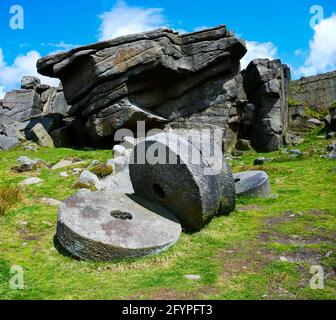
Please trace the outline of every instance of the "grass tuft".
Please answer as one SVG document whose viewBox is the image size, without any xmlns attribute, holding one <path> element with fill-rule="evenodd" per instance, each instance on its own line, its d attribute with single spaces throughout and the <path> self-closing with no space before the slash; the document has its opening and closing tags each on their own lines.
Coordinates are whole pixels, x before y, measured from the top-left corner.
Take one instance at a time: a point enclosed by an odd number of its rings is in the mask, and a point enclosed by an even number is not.
<svg viewBox="0 0 336 320">
<path fill-rule="evenodd" d="M 103 164 L 99 164 L 95 166 L 90 170 L 93 174 L 94 174 L 98 176 L 99 178 L 103 178 L 112 174 L 113 172 L 113 167 L 109 165 Z"/>
<path fill-rule="evenodd" d="M 20 200 L 20 189 L 17 187 L 9 186 L 3 185 L 5 186 L 0 186 L 0 216 L 4 216 L 8 211 L 10 209 Z"/>
</svg>

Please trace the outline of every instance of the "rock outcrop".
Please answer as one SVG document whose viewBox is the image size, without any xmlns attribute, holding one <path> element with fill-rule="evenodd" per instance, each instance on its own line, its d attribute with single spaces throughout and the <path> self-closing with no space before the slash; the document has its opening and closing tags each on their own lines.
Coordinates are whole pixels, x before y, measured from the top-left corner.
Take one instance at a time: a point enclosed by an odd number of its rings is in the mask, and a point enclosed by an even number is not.
<svg viewBox="0 0 336 320">
<path fill-rule="evenodd" d="M 20 90 L 16 90 L 6 93 L 4 99 L 0 101 L 0 134 L 2 137 L 2 141 L 7 141 L 6 145 L 17 145 L 20 140 L 31 140 L 35 137 L 31 130 L 39 123 L 49 133 L 64 126 L 62 120 L 67 113 L 70 107 L 65 100 L 61 86 L 57 88 L 42 84 L 39 79 L 35 77 L 26 76 L 22 78 Z M 13 143 L 15 139 L 18 143 Z"/>
<path fill-rule="evenodd" d="M 288 110 L 290 77 L 290 70 L 287 66 L 282 64 L 280 60 L 256 59 L 251 62 L 246 69 L 242 71 L 244 87 L 249 103 L 245 107 L 241 136 L 250 139 L 253 146 L 257 151 L 266 152 L 277 150 L 282 144 L 287 132 L 289 119 Z"/>
<path fill-rule="evenodd" d="M 68 114 L 77 119 L 82 119 L 85 130 L 93 141 L 111 140 L 115 132 L 121 128 L 135 129 L 137 121 L 145 120 L 147 129 L 171 127 L 176 128 L 209 128 L 220 127 L 229 137 L 237 135 L 236 121 L 245 99 L 240 70 L 240 59 L 247 53 L 244 41 L 236 37 L 224 25 L 219 27 L 199 32 L 181 35 L 169 29 L 162 29 L 123 37 L 75 49 L 39 60 L 37 66 L 40 73 L 47 76 L 59 78 L 62 82 L 66 101 L 72 106 Z"/>
<path fill-rule="evenodd" d="M 326 73 L 315 76 L 301 78 L 300 80 L 292 81 L 291 84 L 291 99 L 297 103 L 301 103 L 308 106 L 316 111 L 324 111 L 333 105 L 332 104 L 336 102 L 336 71 Z"/>
</svg>

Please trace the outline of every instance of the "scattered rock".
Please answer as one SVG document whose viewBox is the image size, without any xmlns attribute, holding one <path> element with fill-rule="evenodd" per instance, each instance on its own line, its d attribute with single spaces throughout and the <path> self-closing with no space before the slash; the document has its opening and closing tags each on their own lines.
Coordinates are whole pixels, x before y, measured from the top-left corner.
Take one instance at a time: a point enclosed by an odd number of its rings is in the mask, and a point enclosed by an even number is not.
<svg viewBox="0 0 336 320">
<path fill-rule="evenodd" d="M 107 161 L 107 165 L 112 166 L 114 174 L 122 171 L 127 168 L 128 168 L 129 164 L 129 157 L 127 156 L 121 156 Z"/>
<path fill-rule="evenodd" d="M 268 174 L 262 171 L 246 171 L 248 172 L 243 172 L 235 174 L 234 175 L 236 186 L 236 192 L 238 196 L 253 197 L 269 197 L 271 189 Z"/>
<path fill-rule="evenodd" d="M 269 162 L 273 161 L 273 159 L 269 158 L 261 157 L 254 160 L 254 165 L 257 166 L 264 165 Z"/>
<path fill-rule="evenodd" d="M 69 177 L 69 174 L 66 172 L 62 172 L 61 171 L 60 176 L 64 178 Z"/>
<path fill-rule="evenodd" d="M 51 168 L 52 170 L 56 170 L 65 168 L 73 165 L 73 162 L 70 160 L 62 160 L 60 161 Z"/>
<path fill-rule="evenodd" d="M 24 147 L 25 152 L 26 151 L 30 151 L 35 152 L 37 151 L 37 147 L 32 145 L 27 145 L 25 146 Z"/>
<path fill-rule="evenodd" d="M 117 145 L 113 147 L 113 154 L 115 158 L 122 157 L 124 157 L 128 155 L 129 153 L 126 148 L 120 145 Z"/>
<path fill-rule="evenodd" d="M 196 281 L 201 280 L 201 276 L 199 275 L 185 275 L 185 277 L 186 279 Z"/>
<path fill-rule="evenodd" d="M 43 204 L 50 206 L 59 206 L 61 203 L 61 201 L 51 198 L 49 198 L 43 197 L 45 198 L 41 198 L 40 201 Z"/>
<path fill-rule="evenodd" d="M 110 192 L 91 192 L 81 191 L 60 204 L 57 228 L 57 238 L 63 247 L 73 255 L 83 260 L 104 261 L 110 261 L 118 259 L 137 258 L 154 254 L 166 250 L 177 242 L 181 233 L 181 226 L 177 219 L 169 212 L 149 202 L 135 197 L 122 194 L 114 194 Z"/>
<path fill-rule="evenodd" d="M 80 183 L 84 185 L 90 186 L 92 187 L 96 187 L 98 190 L 97 186 L 99 185 L 99 178 L 95 175 L 89 171 L 85 170 L 80 174 L 79 183 Z"/>
<path fill-rule="evenodd" d="M 35 159 L 33 160 L 25 156 L 21 156 L 17 159 L 17 163 L 18 165 L 15 169 L 19 172 L 25 172 L 35 170 L 38 164 L 43 164 L 43 161 L 39 159 Z"/>
<path fill-rule="evenodd" d="M 21 182 L 20 184 L 21 186 L 25 186 L 39 184 L 45 181 L 41 179 L 36 177 L 31 177 L 33 178 L 28 178 Z"/>
<path fill-rule="evenodd" d="M 329 132 L 327 135 L 327 139 L 332 139 L 336 138 L 336 132 Z"/>
<path fill-rule="evenodd" d="M 78 175 L 80 175 L 83 170 L 84 169 L 78 168 L 74 168 L 73 170 L 73 174 L 77 176 Z"/>
</svg>

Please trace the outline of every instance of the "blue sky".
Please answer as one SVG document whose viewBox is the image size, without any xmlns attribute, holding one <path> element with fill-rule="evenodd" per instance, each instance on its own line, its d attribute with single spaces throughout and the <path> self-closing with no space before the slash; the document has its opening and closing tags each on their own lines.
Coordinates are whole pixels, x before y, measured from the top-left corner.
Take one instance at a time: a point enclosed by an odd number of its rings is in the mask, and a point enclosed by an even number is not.
<svg viewBox="0 0 336 320">
<path fill-rule="evenodd" d="M 25 73 L 36 73 L 35 67 L 36 59 L 51 53 L 69 49 L 74 46 L 86 44 L 131 32 L 142 31 L 157 27 L 166 26 L 182 31 L 191 31 L 224 23 L 238 35 L 247 40 L 250 51 L 243 64 L 256 57 L 280 58 L 291 66 L 294 79 L 303 75 L 315 74 L 336 69 L 336 15 L 336 0 L 291 0 L 273 1 L 265 0 L 253 1 L 211 0 L 203 1 L 149 0 L 145 1 L 135 0 L 116 1 L 112 0 L 59 0 L 55 1 L 37 0 L 0 0 L 0 93 L 18 86 L 21 76 Z M 24 30 L 11 30 L 9 23 L 12 16 L 9 12 L 12 5 L 20 5 L 24 10 Z M 323 7 L 324 15 L 319 25 L 312 29 L 310 23 L 312 16 L 310 9 L 314 4 Z M 56 83 L 47 79 L 42 79 L 46 82 Z"/>
</svg>

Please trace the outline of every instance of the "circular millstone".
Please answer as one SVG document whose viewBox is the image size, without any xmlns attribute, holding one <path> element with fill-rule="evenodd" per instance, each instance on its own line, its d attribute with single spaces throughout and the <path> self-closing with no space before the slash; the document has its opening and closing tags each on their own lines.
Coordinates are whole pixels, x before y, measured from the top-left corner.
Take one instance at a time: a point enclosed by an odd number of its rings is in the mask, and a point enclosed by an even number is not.
<svg viewBox="0 0 336 320">
<path fill-rule="evenodd" d="M 202 156 L 201 152 L 188 141 L 174 134 L 166 134 L 162 133 L 148 138 L 137 145 L 131 157 L 130 168 L 130 174 L 132 182 L 136 195 L 157 203 L 177 215 L 185 229 L 189 231 L 197 231 L 203 228 L 218 212 L 220 205 L 220 192 L 216 176 L 212 174 L 208 175 L 211 170 L 210 166 Z"/>
<path fill-rule="evenodd" d="M 177 218 L 164 209 L 145 200 L 123 194 L 114 194 L 110 192 L 95 192 L 81 191 L 60 204 L 57 228 L 57 238 L 62 246 L 75 256 L 84 260 L 103 261 L 109 261 L 118 259 L 133 258 L 156 254 L 169 248 L 177 242 L 181 233 L 181 226 Z"/>
<path fill-rule="evenodd" d="M 255 197 L 269 197 L 271 191 L 269 178 L 266 172 L 260 171 L 246 171 L 248 172 L 243 172 L 235 174 L 234 175 L 236 186 L 236 192 L 238 196 Z"/>
</svg>

